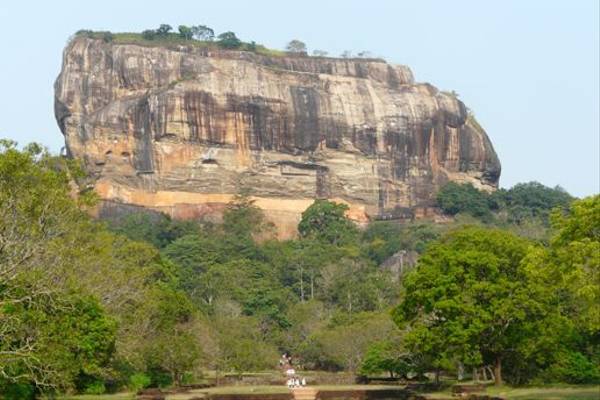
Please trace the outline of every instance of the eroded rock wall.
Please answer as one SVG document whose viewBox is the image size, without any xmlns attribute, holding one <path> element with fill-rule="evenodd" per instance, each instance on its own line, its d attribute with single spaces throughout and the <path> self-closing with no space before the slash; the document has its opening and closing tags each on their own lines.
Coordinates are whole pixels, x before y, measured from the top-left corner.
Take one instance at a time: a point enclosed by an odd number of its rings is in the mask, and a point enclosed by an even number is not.
<svg viewBox="0 0 600 400">
<path fill-rule="evenodd" d="M 102 199 L 118 204 L 141 206 L 166 212 L 176 217 L 188 218 L 219 213 L 227 202 L 242 189 L 249 191 L 286 237 L 293 234 L 301 213 L 316 198 L 330 198 L 350 204 L 350 216 L 357 221 L 430 213 L 436 191 L 449 180 L 469 182 L 482 189 L 493 190 L 497 185 L 501 166 L 488 137 L 460 101 L 430 85 L 415 83 L 408 67 L 390 65 L 381 60 L 341 59 L 304 57 L 268 57 L 239 51 L 214 51 L 188 46 L 170 48 L 111 43 L 78 37 L 65 48 L 61 72 L 55 84 L 55 113 L 70 155 L 82 159 L 95 178 L 96 188 Z"/>
</svg>

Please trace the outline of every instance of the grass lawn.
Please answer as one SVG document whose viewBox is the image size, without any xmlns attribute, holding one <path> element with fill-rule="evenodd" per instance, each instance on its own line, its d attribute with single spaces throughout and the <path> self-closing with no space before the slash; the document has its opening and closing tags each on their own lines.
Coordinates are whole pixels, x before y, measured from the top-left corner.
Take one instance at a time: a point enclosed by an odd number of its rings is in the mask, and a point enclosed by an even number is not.
<svg viewBox="0 0 600 400">
<path fill-rule="evenodd" d="M 493 386 L 489 386 L 486 391 L 486 394 L 501 397 L 510 400 L 600 400 L 600 386 L 580 385 L 582 386 L 558 386 L 530 387 L 514 388 L 507 386 L 502 386 L 497 388 Z M 438 398 L 449 398 L 451 395 L 449 389 L 448 391 L 433 393 L 427 396 L 433 399 Z"/>
<path fill-rule="evenodd" d="M 501 388 L 488 388 L 488 393 L 497 395 L 508 399 L 523 400 L 583 400 L 600 400 L 600 386 L 574 386 L 572 387 L 551 387 L 517 388 L 511 388 L 507 387 Z"/>
<path fill-rule="evenodd" d="M 135 393 L 123 392 L 121 393 L 110 394 L 94 395 L 78 395 L 59 397 L 60 400 L 130 400 L 135 399 Z"/>
<path fill-rule="evenodd" d="M 504 386 L 497 388 L 493 386 L 488 387 L 486 393 L 504 398 L 508 400 L 600 400 L 600 386 L 580 385 L 582 386 L 556 386 L 515 388 Z M 207 389 L 196 390 L 185 393 L 169 395 L 167 400 L 184 400 L 210 393 L 229 394 L 251 394 L 285 393 L 289 390 L 283 386 L 243 386 L 225 386 Z M 117 394 L 67 396 L 60 400 L 130 400 L 135 399 L 134 393 L 119 393 Z M 322 390 L 362 390 L 367 389 L 372 390 L 396 388 L 399 386 L 369 385 L 322 385 L 320 386 L 310 386 Z M 432 399 L 441 398 L 447 399 L 451 397 L 450 390 L 442 392 L 432 393 L 426 396 Z"/>
</svg>

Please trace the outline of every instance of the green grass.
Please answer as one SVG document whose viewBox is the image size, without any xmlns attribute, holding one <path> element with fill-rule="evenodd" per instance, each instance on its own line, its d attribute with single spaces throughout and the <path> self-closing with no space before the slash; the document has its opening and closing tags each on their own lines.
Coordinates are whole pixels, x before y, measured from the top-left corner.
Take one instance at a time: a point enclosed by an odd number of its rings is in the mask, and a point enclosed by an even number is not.
<svg viewBox="0 0 600 400">
<path fill-rule="evenodd" d="M 128 392 L 124 392 L 120 393 L 111 394 L 93 395 L 78 395 L 59 397 L 60 400 L 130 400 L 135 399 L 135 394 Z"/>
<path fill-rule="evenodd" d="M 516 388 L 504 387 L 496 388 L 492 387 L 488 388 L 487 392 L 507 399 L 524 400 L 596 400 L 600 399 L 600 386 L 575 386 L 573 387 L 546 387 Z"/>
<path fill-rule="evenodd" d="M 517 387 L 503 386 L 499 387 L 491 386 L 487 386 L 486 394 L 500 397 L 509 400 L 600 400 L 600 386 L 596 385 L 592 386 L 588 385 L 580 385 L 578 386 L 552 386 L 530 387 Z M 451 397 L 450 389 L 441 392 L 431 393 L 426 396 L 432 399 L 447 399 Z"/>
<path fill-rule="evenodd" d="M 514 388 L 507 386 L 496 387 L 488 386 L 485 394 L 501 397 L 508 400 L 600 400 L 600 386 L 579 385 L 577 386 L 559 386 L 525 387 Z M 227 386 L 205 389 L 201 389 L 179 394 L 169 395 L 167 400 L 185 400 L 195 397 L 201 397 L 205 394 L 256 394 L 285 393 L 289 390 L 283 386 L 241 386 Z M 59 398 L 63 400 L 131 400 L 136 397 L 133 393 L 118 393 L 116 394 L 67 396 Z M 399 386 L 371 385 L 320 385 L 311 387 L 321 390 L 378 390 L 395 388 Z M 432 399 L 446 399 L 451 398 L 450 389 L 442 392 L 431 393 L 426 396 Z"/>
<path fill-rule="evenodd" d="M 216 41 L 187 40 L 182 38 L 176 33 L 170 33 L 164 36 L 158 36 L 150 40 L 143 37 L 142 33 L 126 32 L 112 33 L 110 42 L 118 44 L 131 44 L 148 47 L 166 47 L 175 45 L 188 46 L 212 50 L 221 50 Z M 272 57 L 282 57 L 288 55 L 285 51 L 274 49 L 270 49 L 257 43 L 253 49 L 251 44 L 243 41 L 241 46 L 234 50 L 251 52 L 262 55 Z M 100 32 L 82 31 L 76 35 L 96 39 L 104 39 L 107 32 Z"/>
</svg>

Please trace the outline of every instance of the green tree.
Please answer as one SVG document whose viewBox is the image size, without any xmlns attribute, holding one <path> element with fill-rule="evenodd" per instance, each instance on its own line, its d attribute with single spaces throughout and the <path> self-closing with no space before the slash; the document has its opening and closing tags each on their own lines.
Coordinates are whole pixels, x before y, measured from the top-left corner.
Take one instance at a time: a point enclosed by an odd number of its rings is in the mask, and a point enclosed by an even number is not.
<svg viewBox="0 0 600 400">
<path fill-rule="evenodd" d="M 18 151 L 14 142 L 2 140 L 0 144 L 0 333 L 3 337 L 0 344 L 0 378 L 9 381 L 30 381 L 40 388 L 57 387 L 62 384 L 71 385 L 72 381 L 57 378 L 64 369 L 47 367 L 37 354 L 44 335 L 40 325 L 30 320 L 36 315 L 49 315 L 62 312 L 61 295 L 70 291 L 71 287 L 65 276 L 65 267 L 70 267 L 61 252 L 68 244 L 66 237 L 79 225 L 79 221 L 86 218 L 79 207 L 90 205 L 93 199 L 87 195 L 81 195 L 76 202 L 71 198 L 69 180 L 80 178 L 81 172 L 74 163 L 49 155 L 41 146 L 34 144 L 26 146 L 23 151 Z M 38 314 L 29 311 L 38 309 L 44 310 Z"/>
<path fill-rule="evenodd" d="M 94 299 L 77 295 L 46 298 L 44 302 L 33 299 L 4 307 L 2 311 L 2 329 L 3 336 L 11 339 L 0 343 L 2 376 L 0 380 L 0 386 L 14 384 L 30 384 L 43 391 L 67 390 L 77 387 L 85 389 L 86 378 L 91 377 L 101 378 L 106 373 L 115 348 L 115 322 L 106 315 L 104 311 Z M 3 304 L 6 299 L 0 298 Z"/>
<path fill-rule="evenodd" d="M 309 337 L 305 343 L 302 353 L 304 359 L 313 366 L 324 368 L 344 369 L 357 373 L 363 362 L 364 358 L 370 346 L 379 341 L 391 339 L 399 332 L 387 313 L 361 313 L 332 324 L 326 328 L 318 331 Z"/>
<path fill-rule="evenodd" d="M 441 343 L 440 348 L 434 350 L 443 350 L 447 362 L 456 357 L 466 365 L 493 364 L 496 384 L 502 383 L 502 361 L 511 355 L 519 345 L 535 335 L 542 325 L 546 324 L 553 308 L 547 299 L 548 292 L 530 272 L 522 261 L 527 253 L 530 245 L 527 241 L 504 231 L 467 227 L 449 234 L 437 244 L 430 247 L 420 260 L 418 267 L 403 281 L 404 291 L 401 303 L 394 312 L 395 321 L 402 327 L 410 326 L 411 330 L 406 339 L 416 350 L 431 348 L 432 341 Z"/>
<path fill-rule="evenodd" d="M 199 234 L 202 228 L 194 221 L 183 221 L 173 220 L 165 214 L 152 213 L 146 212 L 137 212 L 114 218 L 107 219 L 109 229 L 114 232 L 125 236 L 134 241 L 141 241 L 149 243 L 158 249 L 162 249 L 177 239 L 186 235 Z"/>
<path fill-rule="evenodd" d="M 337 245 L 345 244 L 356 239 L 358 231 L 355 226 L 344 214 L 348 209 L 347 205 L 326 200 L 315 200 L 315 202 L 302 213 L 302 218 L 298 226 L 298 231 L 303 238 L 311 238 Z"/>
<path fill-rule="evenodd" d="M 141 36 L 142 34 L 143 39 L 148 40 L 153 40 L 156 38 L 157 34 L 156 30 L 150 29 L 142 31 Z"/>
<path fill-rule="evenodd" d="M 242 44 L 241 40 L 237 38 L 236 33 L 229 31 L 219 34 L 217 38 L 217 44 L 221 47 L 227 49 L 235 49 L 240 48 Z"/>
<path fill-rule="evenodd" d="M 307 49 L 305 43 L 299 40 L 295 39 L 289 42 L 286 46 L 286 50 L 289 52 L 294 53 L 306 53 Z"/>
<path fill-rule="evenodd" d="M 559 324 L 550 325 L 541 335 L 550 345 L 531 347 L 539 360 L 537 367 L 546 371 L 540 373 L 542 379 L 567 382 L 585 382 L 592 383 L 598 380 L 597 369 L 587 367 L 600 363 L 600 312 L 597 306 L 600 301 L 600 218 L 600 195 L 579 200 L 575 200 L 568 209 L 557 208 L 552 214 L 552 222 L 555 232 L 548 248 L 531 251 L 524 263 L 539 284 L 549 289 L 548 297 L 554 300 L 555 308 L 562 318 Z M 560 332 L 560 340 L 548 341 L 548 330 Z"/>
<path fill-rule="evenodd" d="M 360 368 L 360 374 L 370 376 L 385 372 L 389 373 L 390 377 L 399 376 L 405 376 L 410 372 L 415 370 L 411 363 L 407 352 L 403 351 L 400 341 L 387 339 L 370 345 L 365 355 Z"/>
<path fill-rule="evenodd" d="M 461 184 L 453 182 L 449 182 L 437 193 L 437 203 L 444 213 L 451 215 L 455 215 L 459 213 L 466 213 L 482 219 L 489 220 L 491 216 L 490 203 L 488 199 L 488 194 L 477 189 L 471 183 Z"/>
<path fill-rule="evenodd" d="M 146 368 L 143 352 L 174 325 L 147 322 L 177 314 L 174 310 L 164 307 L 165 302 L 157 302 L 157 293 L 176 286 L 176 277 L 170 264 L 163 261 L 156 249 L 146 243 L 129 241 L 126 237 L 108 232 L 103 225 L 95 223 L 83 212 L 94 200 L 85 190 L 76 195 L 77 182 L 83 175 L 73 162 L 49 155 L 38 145 L 29 145 L 19 152 L 13 143 L 2 141 L 0 145 L 0 321 L 0 386 L 32 385 L 39 391 L 73 388 L 83 391 L 96 392 L 103 390 L 105 379 L 114 365 L 128 365 L 139 370 Z M 171 297 L 166 303 L 181 304 L 182 300 Z"/>
<path fill-rule="evenodd" d="M 190 27 L 183 25 L 179 25 L 178 28 L 179 36 L 183 39 L 188 40 L 192 40 L 194 35 L 192 27 Z"/>
<path fill-rule="evenodd" d="M 509 214 L 509 222 L 520 223 L 528 219 L 535 218 L 540 218 L 548 225 L 550 212 L 556 207 L 565 208 L 570 204 L 573 199 L 564 189 L 558 186 L 554 188 L 547 187 L 537 182 L 530 182 L 526 183 L 520 183 L 515 185 L 507 191 L 499 191 L 499 194 L 507 209 Z"/>
<path fill-rule="evenodd" d="M 278 354 L 276 348 L 266 340 L 261 331 L 258 320 L 252 317 L 243 316 L 232 318 L 222 318 L 216 321 L 217 333 L 217 349 L 214 355 L 216 362 L 217 371 L 233 371 L 240 374 L 243 372 L 254 371 L 260 371 L 273 368 L 277 364 Z"/>
<path fill-rule="evenodd" d="M 161 24 L 158 29 L 155 30 L 157 36 L 166 37 L 172 29 L 172 27 L 168 24 Z"/>
<path fill-rule="evenodd" d="M 198 40 L 205 41 L 212 41 L 215 37 L 213 29 L 210 28 L 204 25 L 196 25 L 198 26 L 193 26 L 191 27 L 194 38 Z"/>
<path fill-rule="evenodd" d="M 552 217 L 552 224 L 556 232 L 551 244 L 548 262 L 554 264 L 560 272 L 561 282 L 572 296 L 569 302 L 569 308 L 572 312 L 572 317 L 576 318 L 576 324 L 592 336 L 598 335 L 600 331 L 600 310 L 597 306 L 600 302 L 600 194 L 579 200 L 573 201 L 566 212 L 557 209 Z"/>
</svg>

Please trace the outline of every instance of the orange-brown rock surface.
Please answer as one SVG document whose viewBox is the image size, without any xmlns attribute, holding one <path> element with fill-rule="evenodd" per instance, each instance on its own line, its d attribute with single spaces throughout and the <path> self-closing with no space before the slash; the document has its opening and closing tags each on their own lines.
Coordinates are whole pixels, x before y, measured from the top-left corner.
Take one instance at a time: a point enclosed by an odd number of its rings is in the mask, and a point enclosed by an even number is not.
<svg viewBox="0 0 600 400">
<path fill-rule="evenodd" d="M 462 102 L 428 84 L 415 83 L 410 69 L 371 59 L 338 59 L 295 56 L 269 57 L 247 52 L 209 50 L 192 46 L 153 47 L 76 37 L 65 48 L 61 72 L 55 84 L 55 115 L 66 141 L 68 155 L 82 159 L 94 177 L 96 189 L 107 206 L 139 206 L 156 209 L 184 219 L 218 212 L 241 188 L 249 192 L 284 236 L 292 234 L 303 210 L 316 198 L 336 199 L 350 204 L 350 216 L 359 222 L 372 218 L 392 218 L 430 213 L 436 191 L 448 180 L 470 182 L 482 189 L 493 190 L 497 185 L 501 167 L 489 139 Z"/>
</svg>

